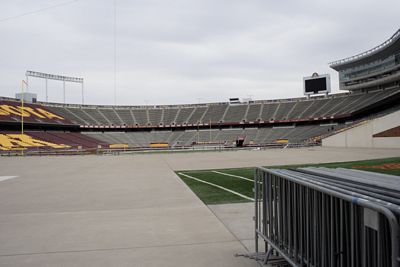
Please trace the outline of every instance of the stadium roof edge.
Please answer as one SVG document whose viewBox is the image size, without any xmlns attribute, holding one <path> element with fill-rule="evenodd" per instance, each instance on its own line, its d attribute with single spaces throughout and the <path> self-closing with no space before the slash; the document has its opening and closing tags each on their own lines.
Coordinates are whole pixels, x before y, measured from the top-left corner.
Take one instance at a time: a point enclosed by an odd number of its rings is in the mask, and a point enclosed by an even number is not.
<svg viewBox="0 0 400 267">
<path fill-rule="evenodd" d="M 379 57 L 382 53 L 392 47 L 396 47 L 394 49 L 395 51 L 398 45 L 400 49 L 400 27 L 391 37 L 381 44 L 373 48 L 361 53 L 357 54 L 353 56 L 338 60 L 328 63 L 330 67 L 336 70 L 338 70 L 342 69 L 351 65 L 367 59 L 374 60 Z"/>
</svg>

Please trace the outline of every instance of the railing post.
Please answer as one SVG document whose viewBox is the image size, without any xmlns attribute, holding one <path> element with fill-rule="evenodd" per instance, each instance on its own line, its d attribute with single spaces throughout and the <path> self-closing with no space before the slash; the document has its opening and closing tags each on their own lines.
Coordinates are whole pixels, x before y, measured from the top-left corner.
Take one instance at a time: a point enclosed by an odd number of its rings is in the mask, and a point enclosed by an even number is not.
<svg viewBox="0 0 400 267">
<path fill-rule="evenodd" d="M 258 183 L 259 173 L 258 169 L 255 169 L 254 172 L 254 195 L 255 215 L 253 219 L 254 219 L 255 229 L 255 252 L 257 253 L 259 252 L 258 245 L 258 232 L 257 234 L 258 226 L 259 215 L 258 212 Z"/>
<path fill-rule="evenodd" d="M 322 176 L 312 176 L 293 170 L 270 170 L 263 168 L 259 168 L 254 171 L 255 224 L 255 249 L 259 259 L 264 256 L 263 260 L 268 260 L 269 255 L 273 251 L 284 259 L 292 266 L 331 266 L 364 266 L 368 264 L 383 266 L 400 267 L 399 256 L 400 205 L 391 204 L 368 195 L 362 195 L 351 190 L 354 185 L 354 180 L 349 180 L 352 186 L 348 189 L 324 181 Z M 265 243 L 265 252 L 260 253 L 258 243 L 261 237 Z M 364 210 L 371 210 L 378 216 L 365 218 Z"/>
</svg>

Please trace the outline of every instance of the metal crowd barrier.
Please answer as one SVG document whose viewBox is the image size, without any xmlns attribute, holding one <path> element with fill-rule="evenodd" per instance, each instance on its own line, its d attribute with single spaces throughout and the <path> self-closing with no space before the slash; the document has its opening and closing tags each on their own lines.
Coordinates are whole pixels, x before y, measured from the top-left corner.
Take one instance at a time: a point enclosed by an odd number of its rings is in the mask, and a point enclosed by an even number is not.
<svg viewBox="0 0 400 267">
<path fill-rule="evenodd" d="M 335 179 L 336 175 L 319 175 L 318 172 L 311 173 L 306 170 L 274 170 L 263 168 L 257 168 L 255 172 L 254 186 L 255 196 L 255 253 L 249 257 L 269 263 L 272 257 L 278 256 L 284 259 L 287 265 L 293 266 L 354 267 L 359 266 L 396 267 L 400 266 L 399 249 L 399 230 L 400 206 L 390 201 L 396 199 L 397 193 L 387 190 L 388 194 L 385 194 L 388 187 L 370 186 L 362 181 L 351 178 Z M 259 246 L 260 240 L 263 245 Z"/>
</svg>

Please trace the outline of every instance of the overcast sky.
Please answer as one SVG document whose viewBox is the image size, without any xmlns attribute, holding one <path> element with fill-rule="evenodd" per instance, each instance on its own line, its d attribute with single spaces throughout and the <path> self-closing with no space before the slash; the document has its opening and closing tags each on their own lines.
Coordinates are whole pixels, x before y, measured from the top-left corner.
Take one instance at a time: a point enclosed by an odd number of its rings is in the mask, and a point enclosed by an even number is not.
<svg viewBox="0 0 400 267">
<path fill-rule="evenodd" d="M 333 92 L 338 92 L 337 73 L 328 67 L 328 62 L 356 54 L 380 44 L 388 38 L 400 27 L 400 0 L 339 0 L 331 1 L 213 0 L 116 0 L 117 14 L 117 104 L 172 104 L 226 101 L 231 97 L 265 99 L 297 97 L 302 95 L 302 76 L 309 76 L 314 72 L 331 74 Z M 89 104 L 114 104 L 114 41 L 113 37 L 114 17 L 113 0 L 81 0 L 77 1 L 49 0 L 0 0 L 0 95 L 11 97 L 18 91 L 26 70 L 30 70 L 70 76 L 83 77 L 85 81 L 85 102 Z M 62 102 L 62 82 L 49 81 L 49 101 Z M 45 99 L 45 80 L 30 78 L 30 91 L 37 93 L 40 101 Z M 81 102 L 79 85 L 67 84 L 67 103 L 77 103 Z"/>
</svg>

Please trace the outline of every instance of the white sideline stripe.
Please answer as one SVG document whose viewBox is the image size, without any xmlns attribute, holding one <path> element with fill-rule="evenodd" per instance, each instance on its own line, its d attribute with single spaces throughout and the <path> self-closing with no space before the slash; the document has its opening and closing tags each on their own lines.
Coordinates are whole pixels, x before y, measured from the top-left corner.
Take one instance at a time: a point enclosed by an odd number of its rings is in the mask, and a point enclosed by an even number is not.
<svg viewBox="0 0 400 267">
<path fill-rule="evenodd" d="M 196 181 L 210 185 L 223 190 L 231 193 L 248 200 L 254 201 L 254 199 L 246 196 L 237 192 L 223 187 L 212 183 L 208 182 L 202 180 L 188 175 L 183 173 L 179 173 L 179 174 L 184 176 L 190 179 L 196 180 Z"/>
<path fill-rule="evenodd" d="M 228 176 L 237 178 L 252 182 L 254 183 L 254 180 L 244 177 L 236 175 L 225 173 L 217 171 L 211 171 L 218 174 L 219 174 Z"/>
<path fill-rule="evenodd" d="M 19 177 L 17 176 L 0 176 L 0 182 L 3 181 L 15 178 Z"/>
</svg>

